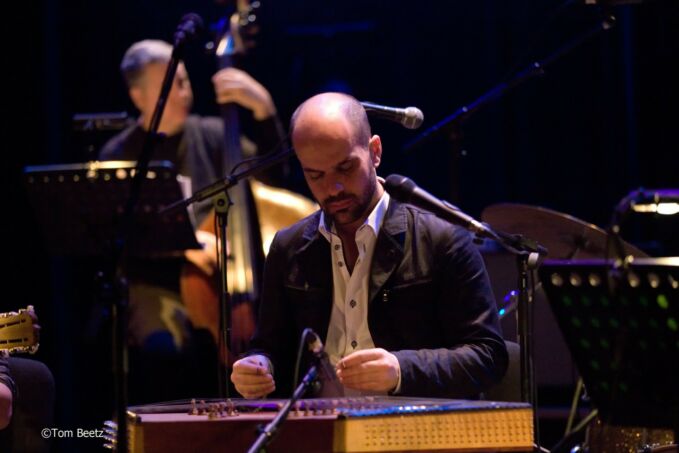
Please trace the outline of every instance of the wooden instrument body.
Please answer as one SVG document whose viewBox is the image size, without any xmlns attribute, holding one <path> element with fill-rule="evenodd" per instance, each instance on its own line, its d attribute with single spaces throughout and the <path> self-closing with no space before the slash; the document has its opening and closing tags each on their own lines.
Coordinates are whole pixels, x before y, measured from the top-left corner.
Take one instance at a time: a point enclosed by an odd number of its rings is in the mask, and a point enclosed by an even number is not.
<svg viewBox="0 0 679 453">
<path fill-rule="evenodd" d="M 36 325 L 34 325 L 34 321 L 35 313 L 30 305 L 27 309 L 21 309 L 17 312 L 0 313 L 0 351 L 4 350 L 11 354 L 14 353 L 35 353 L 39 346 L 39 339 Z"/>
<path fill-rule="evenodd" d="M 299 406 L 291 411 L 275 438 L 266 449 L 271 452 L 323 452 L 434 451 L 475 452 L 532 451 L 534 437 L 532 424 L 533 412 L 528 403 L 506 403 L 500 402 L 388 397 L 365 397 L 359 398 L 301 400 Z M 273 420 L 283 400 L 253 400 L 240 402 L 236 399 L 230 403 L 238 412 L 226 413 L 226 403 L 206 405 L 211 409 L 196 411 L 186 407 L 182 412 L 147 411 L 143 408 L 130 408 L 131 451 L 135 453 L 195 451 L 206 452 L 246 452 L 258 436 L 257 427 Z"/>
<path fill-rule="evenodd" d="M 262 253 L 266 254 L 276 232 L 291 225 L 316 211 L 318 207 L 316 203 L 296 193 L 267 185 L 257 181 L 251 181 L 250 185 L 258 215 L 258 226 L 261 236 L 260 245 L 252 244 L 261 248 Z M 204 271 L 189 263 L 182 269 L 181 284 L 182 298 L 194 328 L 208 330 L 212 335 L 216 343 L 219 344 L 219 275 L 215 273 L 211 276 L 206 275 Z M 244 350 L 256 327 L 256 316 L 255 303 L 244 297 L 248 275 L 253 271 L 239 261 L 230 262 L 227 269 L 232 301 L 231 313 L 232 321 L 232 346 L 236 355 Z M 203 222 L 201 229 L 214 234 L 214 211 Z M 239 240 L 235 238 L 231 241 Z"/>
<path fill-rule="evenodd" d="M 187 313 L 195 328 L 209 330 L 219 347 L 221 360 L 230 363 L 245 349 L 250 338 L 254 334 L 256 314 L 265 253 L 276 231 L 290 225 L 315 211 L 316 204 L 302 196 L 285 190 L 268 186 L 256 181 L 241 181 L 238 185 L 229 189 L 228 196 L 232 204 L 229 210 L 227 230 L 227 293 L 230 298 L 231 345 L 225 348 L 220 333 L 220 303 L 219 272 L 209 275 L 190 262 L 182 270 L 180 282 L 181 297 L 187 309 Z M 238 1 L 238 11 L 231 17 L 229 29 L 217 44 L 218 67 L 223 69 L 235 66 L 233 58 L 244 53 L 245 47 L 239 29 L 254 17 L 247 1 Z M 224 122 L 225 146 L 223 176 L 228 176 L 234 165 L 243 160 L 239 119 L 237 106 L 231 103 L 220 106 Z M 203 222 L 198 229 L 217 236 L 214 210 Z"/>
</svg>

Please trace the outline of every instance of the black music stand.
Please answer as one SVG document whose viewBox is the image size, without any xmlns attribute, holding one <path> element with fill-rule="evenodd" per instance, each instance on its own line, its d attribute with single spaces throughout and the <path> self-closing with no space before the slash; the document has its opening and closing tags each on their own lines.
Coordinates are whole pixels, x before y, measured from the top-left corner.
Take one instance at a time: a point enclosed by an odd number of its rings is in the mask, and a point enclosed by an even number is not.
<svg viewBox="0 0 679 453">
<path fill-rule="evenodd" d="M 128 198 L 136 163 L 128 161 L 110 161 L 72 164 L 26 167 L 24 171 L 24 179 L 29 198 L 37 218 L 41 224 L 49 251 L 56 255 L 85 256 L 106 256 L 113 249 L 112 244 Z M 130 256 L 147 256 L 161 254 L 178 254 L 187 249 L 199 248 L 190 218 L 185 209 L 168 215 L 158 215 L 159 210 L 183 197 L 175 169 L 170 162 L 158 161 L 149 163 L 149 169 L 140 200 L 135 209 L 135 222 L 126 250 Z"/>
<path fill-rule="evenodd" d="M 679 258 L 634 259 L 626 268 L 616 268 L 613 261 L 597 260 L 569 261 L 546 261 L 538 271 L 551 306 L 592 401 L 604 422 L 614 425 L 673 429 L 676 436 L 679 431 L 679 315 Z"/>
</svg>

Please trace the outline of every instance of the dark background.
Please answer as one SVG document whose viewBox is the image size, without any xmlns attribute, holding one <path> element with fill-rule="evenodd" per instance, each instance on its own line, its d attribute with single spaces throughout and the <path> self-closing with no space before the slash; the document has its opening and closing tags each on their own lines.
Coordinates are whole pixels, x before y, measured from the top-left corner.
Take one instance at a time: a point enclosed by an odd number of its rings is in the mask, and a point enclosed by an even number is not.
<svg viewBox="0 0 679 453">
<path fill-rule="evenodd" d="M 382 136 L 385 152 L 381 175 L 403 173 L 434 194 L 455 202 L 468 213 L 479 217 L 484 206 L 511 201 L 547 207 L 605 227 L 616 203 L 632 189 L 679 186 L 677 128 L 679 97 L 679 1 L 659 0 L 609 8 L 618 21 L 610 31 L 599 33 L 547 67 L 545 75 L 526 82 L 471 117 L 462 127 L 463 140 L 452 143 L 443 133 L 409 154 L 401 151 L 404 143 L 534 61 L 541 60 L 600 21 L 602 7 L 550 0 L 480 1 L 315 1 L 289 0 L 264 3 L 258 45 L 243 65 L 271 91 L 285 125 L 295 107 L 310 95 L 330 89 L 348 91 L 361 100 L 396 106 L 416 105 L 425 112 L 425 123 L 417 133 L 377 120 L 372 128 Z M 107 371 L 110 350 L 104 322 L 92 325 L 92 271 L 96 262 L 49 256 L 21 181 L 22 167 L 29 165 L 87 161 L 103 136 L 72 132 L 72 116 L 77 113 L 133 111 L 117 68 L 123 53 L 132 42 L 146 38 L 170 39 L 182 14 L 193 10 L 212 25 L 231 10 L 210 1 L 156 0 L 101 2 L 51 0 L 4 4 L 5 142 L 6 178 L 3 237 L 8 250 L 4 282 L 8 295 L 19 293 L 19 298 L 4 298 L 0 312 L 34 304 L 43 325 L 43 341 L 37 358 L 51 366 L 57 381 L 57 428 L 98 427 L 110 413 L 112 389 Z M 623 235 L 655 255 L 677 253 L 671 247 L 677 223 L 655 218 L 630 223 Z M 195 44 L 188 48 L 186 59 L 196 98 L 194 112 L 216 114 L 209 77 L 216 68 L 212 57 Z M 302 178 L 294 165 L 287 187 L 306 192 Z M 67 445 L 69 451 L 94 449 L 96 440 L 79 440 Z"/>
</svg>

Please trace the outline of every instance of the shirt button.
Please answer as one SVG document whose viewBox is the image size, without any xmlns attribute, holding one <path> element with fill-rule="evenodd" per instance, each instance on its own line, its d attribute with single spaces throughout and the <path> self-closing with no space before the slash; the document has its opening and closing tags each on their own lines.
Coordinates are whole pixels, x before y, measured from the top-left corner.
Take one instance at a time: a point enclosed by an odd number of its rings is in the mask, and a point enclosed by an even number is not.
<svg viewBox="0 0 679 453">
<path fill-rule="evenodd" d="M 343 262 L 339 261 L 338 264 L 339 267 L 343 267 Z"/>
<path fill-rule="evenodd" d="M 358 344 L 356 340 L 355 340 L 351 342 L 351 345 L 354 350 L 356 348 Z"/>
<path fill-rule="evenodd" d="M 350 303 L 351 308 L 354 308 L 357 304 L 358 303 L 354 300 L 351 300 Z"/>
<path fill-rule="evenodd" d="M 338 244 L 336 244 L 335 246 L 334 244 L 334 249 L 337 250 L 338 250 L 342 247 Z"/>
</svg>

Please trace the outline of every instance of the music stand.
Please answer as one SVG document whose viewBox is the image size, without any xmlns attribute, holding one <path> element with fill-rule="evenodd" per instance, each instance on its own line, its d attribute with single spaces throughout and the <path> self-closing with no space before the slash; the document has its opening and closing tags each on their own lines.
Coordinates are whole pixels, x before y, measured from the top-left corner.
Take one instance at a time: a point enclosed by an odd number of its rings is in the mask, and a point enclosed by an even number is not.
<svg viewBox="0 0 679 453">
<path fill-rule="evenodd" d="M 625 268 L 616 268 L 613 261 L 601 260 L 566 261 L 545 261 L 538 272 L 552 309 L 589 394 L 603 421 L 615 425 L 674 429 L 675 437 L 679 431 L 679 294 L 679 258 L 648 258 L 635 260 Z"/>
<path fill-rule="evenodd" d="M 55 255 L 90 256 L 103 256 L 111 252 L 117 226 L 123 213 L 129 194 L 136 163 L 132 161 L 116 161 L 88 163 L 25 167 L 24 178 L 30 202 L 42 227 L 48 249 Z M 156 161 L 149 164 L 149 169 L 139 202 L 136 207 L 134 227 L 126 249 L 129 256 L 144 256 L 178 254 L 187 249 L 199 248 L 190 218 L 185 209 L 168 215 L 158 215 L 159 210 L 183 197 L 174 166 L 168 161 Z"/>
</svg>

